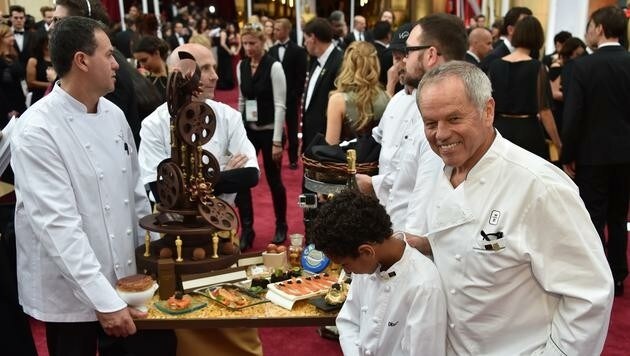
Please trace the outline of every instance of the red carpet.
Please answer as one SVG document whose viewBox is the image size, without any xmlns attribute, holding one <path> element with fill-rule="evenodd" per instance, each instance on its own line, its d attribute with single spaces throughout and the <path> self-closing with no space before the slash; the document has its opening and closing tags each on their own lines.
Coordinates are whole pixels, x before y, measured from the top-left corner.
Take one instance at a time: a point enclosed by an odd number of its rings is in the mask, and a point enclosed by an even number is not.
<svg viewBox="0 0 630 356">
<path fill-rule="evenodd" d="M 315 353 L 328 356 L 342 355 L 339 343 L 321 338 L 316 332 L 317 327 L 296 327 L 294 328 L 260 328 L 259 332 L 263 345 L 264 356 L 306 355 Z M 624 297 L 615 298 L 610 326 L 604 350 L 602 355 L 609 356 L 621 356 L 629 354 L 630 346 L 630 283 L 626 282 L 626 293 Z M 262 171 L 259 185 L 253 191 L 256 239 L 253 246 L 253 250 L 263 250 L 270 241 L 274 233 L 275 221 L 270 192 Z M 283 164 L 283 179 L 287 192 L 288 209 L 287 218 L 290 233 L 303 233 L 302 212 L 297 206 L 297 198 L 301 189 L 301 167 L 295 171 L 288 169 L 288 159 L 285 153 Z M 34 321 L 32 325 L 40 356 L 48 356 L 45 340 L 45 334 L 41 323 Z M 217 91 L 217 100 L 227 103 L 235 107 L 237 102 L 237 90 L 230 91 Z"/>
</svg>

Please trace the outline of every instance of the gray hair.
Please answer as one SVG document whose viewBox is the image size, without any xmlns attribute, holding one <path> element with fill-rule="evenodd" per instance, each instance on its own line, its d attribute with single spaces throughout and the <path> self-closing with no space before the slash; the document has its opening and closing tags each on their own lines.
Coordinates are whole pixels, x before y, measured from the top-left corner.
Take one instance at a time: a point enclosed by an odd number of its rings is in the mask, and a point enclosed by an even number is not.
<svg viewBox="0 0 630 356">
<path fill-rule="evenodd" d="M 418 86 L 417 98 L 418 102 L 423 88 L 440 82 L 445 79 L 451 77 L 456 77 L 462 80 L 467 95 L 470 100 L 480 112 L 484 110 L 488 101 L 492 95 L 492 88 L 490 80 L 485 73 L 476 66 L 470 63 L 462 61 L 449 61 L 434 68 L 427 72 L 423 77 Z"/>
</svg>

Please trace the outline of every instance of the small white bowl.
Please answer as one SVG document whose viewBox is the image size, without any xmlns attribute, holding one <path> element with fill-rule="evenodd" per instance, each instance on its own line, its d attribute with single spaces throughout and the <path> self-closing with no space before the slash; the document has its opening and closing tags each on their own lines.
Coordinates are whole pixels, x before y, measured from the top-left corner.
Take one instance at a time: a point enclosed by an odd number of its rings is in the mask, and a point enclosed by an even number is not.
<svg viewBox="0 0 630 356">
<path fill-rule="evenodd" d="M 117 290 L 118 295 L 130 306 L 143 312 L 147 312 L 148 308 L 146 305 L 153 296 L 155 292 L 158 288 L 158 284 L 154 283 L 150 288 L 144 291 L 136 292 L 132 292 Z"/>
</svg>

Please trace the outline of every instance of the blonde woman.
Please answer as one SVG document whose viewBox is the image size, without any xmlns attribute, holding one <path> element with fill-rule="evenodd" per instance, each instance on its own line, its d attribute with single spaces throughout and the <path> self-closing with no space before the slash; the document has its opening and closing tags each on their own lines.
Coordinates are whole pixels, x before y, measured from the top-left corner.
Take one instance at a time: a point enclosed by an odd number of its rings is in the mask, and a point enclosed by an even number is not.
<svg viewBox="0 0 630 356">
<path fill-rule="evenodd" d="M 340 71 L 335 81 L 336 91 L 332 92 L 328 102 L 327 115 L 326 140 L 328 144 L 335 145 L 344 140 L 350 140 L 364 134 L 370 133 L 373 127 L 377 125 L 387 105 L 389 98 L 379 81 L 380 65 L 375 47 L 370 43 L 363 41 L 355 41 L 346 49 Z"/>
<path fill-rule="evenodd" d="M 281 164 L 283 149 L 283 130 L 286 106 L 286 78 L 281 63 L 277 61 L 267 54 L 264 48 L 265 37 L 262 24 L 258 23 L 244 25 L 241 37 L 245 58 L 237 65 L 237 76 L 239 88 L 239 108 L 242 114 L 248 138 L 254 146 L 257 153 L 262 153 L 265 174 L 271 193 L 276 220 L 276 231 L 271 241 L 278 244 L 285 242 L 287 232 L 286 213 L 287 208 L 286 193 L 281 174 Z M 250 223 L 253 223 L 253 209 L 249 190 L 238 193 L 236 200 L 238 206 L 244 233 L 241 237 L 242 246 L 249 249 L 253 240 L 254 232 L 248 232 Z"/>
</svg>

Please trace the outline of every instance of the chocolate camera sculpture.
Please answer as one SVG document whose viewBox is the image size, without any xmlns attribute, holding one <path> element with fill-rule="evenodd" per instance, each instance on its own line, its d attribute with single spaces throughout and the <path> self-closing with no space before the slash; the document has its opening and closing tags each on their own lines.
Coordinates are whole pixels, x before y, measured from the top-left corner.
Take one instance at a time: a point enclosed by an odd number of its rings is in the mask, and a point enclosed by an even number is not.
<svg viewBox="0 0 630 356">
<path fill-rule="evenodd" d="M 161 265 L 170 262 L 171 278 L 174 264 L 175 275 L 200 273 L 229 267 L 236 262 L 238 251 L 235 233 L 238 227 L 237 215 L 230 204 L 213 195 L 213 188 L 219 181 L 220 166 L 216 158 L 209 152 L 202 148 L 213 136 L 216 126 L 215 112 L 206 103 L 192 100 L 193 94 L 198 90 L 201 72 L 192 55 L 186 52 L 179 52 L 182 70 L 175 70 L 168 76 L 167 89 L 168 110 L 170 115 L 171 157 L 164 160 L 157 167 L 157 190 L 161 201 L 156 206 L 157 213 L 146 216 L 140 220 L 140 225 L 147 230 L 164 234 L 160 240 L 150 242 L 148 232 L 145 241 L 145 246 L 141 246 L 136 249 L 136 259 L 139 272 L 158 274 L 158 279 L 163 279 L 158 270 L 167 271 Z"/>
</svg>

